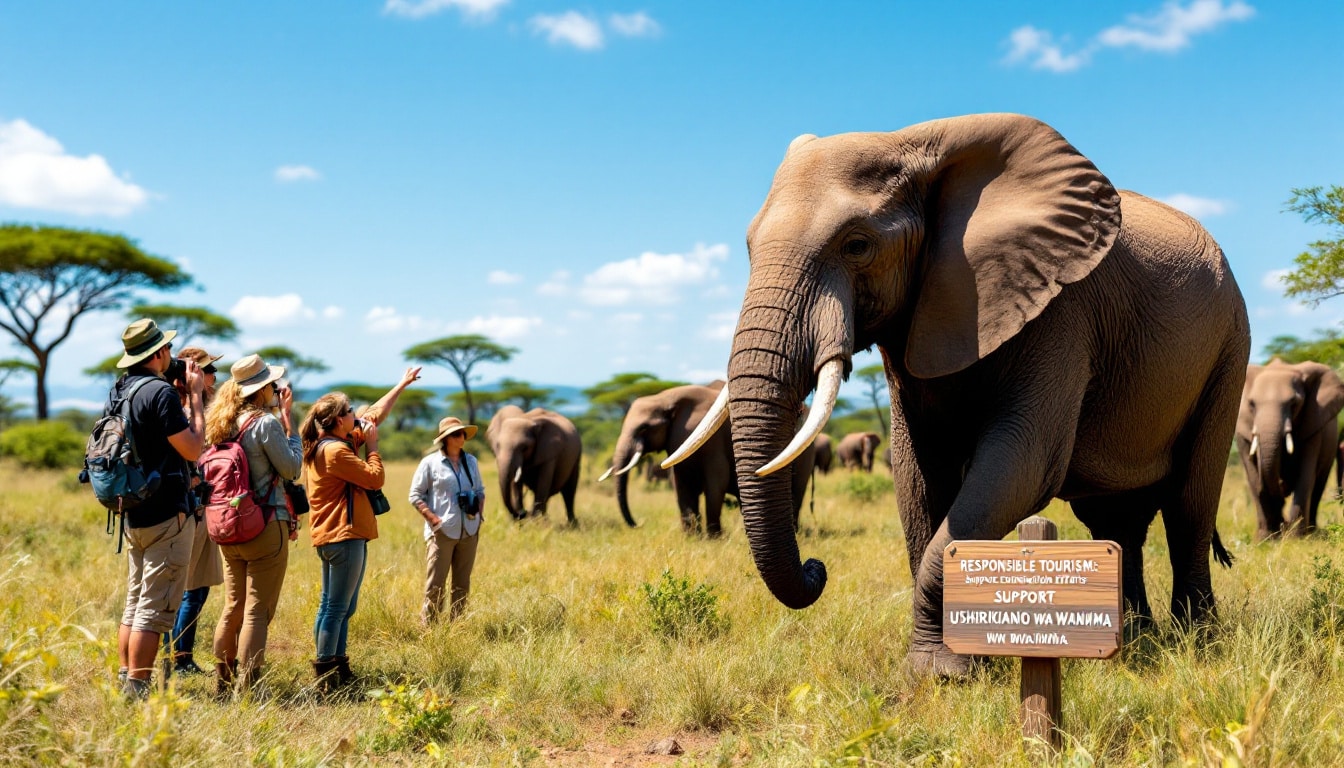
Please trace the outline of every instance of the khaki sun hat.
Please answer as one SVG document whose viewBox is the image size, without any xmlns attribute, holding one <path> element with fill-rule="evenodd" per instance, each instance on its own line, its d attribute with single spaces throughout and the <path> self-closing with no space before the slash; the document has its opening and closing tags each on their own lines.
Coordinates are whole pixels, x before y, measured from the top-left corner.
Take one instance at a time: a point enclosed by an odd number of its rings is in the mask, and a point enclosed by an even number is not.
<svg viewBox="0 0 1344 768">
<path fill-rule="evenodd" d="M 239 385 L 241 397 L 246 398 L 263 388 L 268 384 L 278 380 L 284 376 L 286 371 L 285 367 L 268 365 L 258 354 L 252 354 L 237 360 L 230 368 L 231 378 Z"/>
<path fill-rule="evenodd" d="M 440 444 L 446 437 L 454 432 L 461 431 L 466 431 L 466 439 L 472 439 L 476 434 L 478 429 L 475 425 L 464 424 L 461 420 L 456 417 L 446 417 L 440 421 L 438 426 L 439 432 L 438 436 L 433 440 L 435 445 Z"/>
<path fill-rule="evenodd" d="M 162 331 L 152 319 L 142 318 L 130 324 L 122 334 L 124 354 L 116 364 L 116 368 L 129 368 L 149 358 L 161 348 L 170 343 L 177 334 L 175 330 Z"/>
<path fill-rule="evenodd" d="M 203 349 L 195 346 L 181 348 L 178 354 L 178 358 L 195 362 L 202 369 L 215 363 L 223 357 L 223 355 L 211 355 Z"/>
</svg>

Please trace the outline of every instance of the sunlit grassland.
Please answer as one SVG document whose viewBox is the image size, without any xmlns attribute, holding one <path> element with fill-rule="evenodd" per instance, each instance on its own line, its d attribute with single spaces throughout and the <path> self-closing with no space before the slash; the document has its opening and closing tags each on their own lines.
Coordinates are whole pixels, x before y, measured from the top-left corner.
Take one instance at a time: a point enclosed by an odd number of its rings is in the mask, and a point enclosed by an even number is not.
<svg viewBox="0 0 1344 768">
<path fill-rule="evenodd" d="M 877 765 L 1038 765 L 1021 746 L 1015 659 L 992 659 L 970 684 L 910 682 L 901 670 L 910 628 L 910 574 L 890 486 L 879 480 L 876 498 L 846 470 L 820 478 L 814 509 L 802 511 L 801 554 L 826 561 L 830 579 L 821 600 L 802 612 L 781 607 L 759 581 L 735 511 L 724 512 L 725 537 L 711 541 L 682 534 L 670 489 L 632 481 L 632 505 L 641 528 L 624 527 L 609 483 L 598 485 L 590 466 L 579 492 L 577 529 L 567 527 L 558 497 L 547 518 L 516 525 L 500 511 L 488 512 L 468 611 L 459 621 L 426 631 L 417 622 L 425 569 L 420 521 L 403 499 L 414 465 L 392 465 L 387 488 L 395 509 L 381 519 L 349 644 L 352 665 L 371 689 L 402 691 L 392 700 L 322 701 L 311 690 L 312 627 L 320 589 L 318 561 L 304 533 L 293 547 L 284 595 L 271 630 L 265 685 L 244 700 L 215 700 L 212 679 L 186 678 L 148 704 L 125 704 L 115 692 L 115 631 L 123 594 L 125 562 L 104 530 L 104 513 L 69 473 L 41 473 L 0 465 L 0 697 L 0 763 L 214 765 L 218 764 L 557 764 L 812 765 L 867 756 Z M 1344 661 L 1337 632 L 1344 627 L 1344 538 L 1330 531 L 1311 539 L 1253 545 L 1254 515 L 1238 468 L 1229 471 L 1218 523 L 1237 566 L 1213 573 L 1222 622 L 1207 636 L 1172 631 L 1166 612 L 1171 576 L 1159 519 L 1144 551 L 1160 630 L 1133 643 L 1115 660 L 1064 662 L 1066 751 L 1058 760 L 1067 765 L 1218 765 L 1231 756 L 1247 765 L 1330 765 L 1343 755 Z M 656 633 L 642 584 L 657 584 L 664 571 L 713 588 L 726 629 L 671 638 Z M 207 603 L 196 658 L 205 667 L 222 596 L 216 591 Z M 642 756 L 646 744 L 672 735 L 687 749 L 681 757 Z M 1048 509 L 1065 539 L 1087 536 L 1063 504 Z M 1340 507 L 1332 501 L 1322 507 L 1322 524 L 1339 523 Z M 492 463 L 486 460 L 487 486 L 496 497 Z"/>
</svg>

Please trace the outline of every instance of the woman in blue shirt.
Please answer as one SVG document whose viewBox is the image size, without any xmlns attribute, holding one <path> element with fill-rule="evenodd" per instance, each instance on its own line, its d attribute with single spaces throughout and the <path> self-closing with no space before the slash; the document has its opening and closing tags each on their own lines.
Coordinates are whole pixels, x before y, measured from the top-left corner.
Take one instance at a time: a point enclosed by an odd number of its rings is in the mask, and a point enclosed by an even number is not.
<svg viewBox="0 0 1344 768">
<path fill-rule="evenodd" d="M 409 500 L 425 520 L 424 534 L 427 545 L 427 574 L 421 620 L 427 627 L 435 622 L 442 610 L 445 584 L 451 571 L 450 619 L 459 615 L 463 609 L 469 590 L 483 516 L 485 493 L 476 458 L 462 450 L 465 442 L 475 436 L 478 427 L 464 424 L 455 417 L 447 417 L 439 422 L 439 433 L 434 443 L 438 451 L 422 459 L 412 479 Z"/>
</svg>

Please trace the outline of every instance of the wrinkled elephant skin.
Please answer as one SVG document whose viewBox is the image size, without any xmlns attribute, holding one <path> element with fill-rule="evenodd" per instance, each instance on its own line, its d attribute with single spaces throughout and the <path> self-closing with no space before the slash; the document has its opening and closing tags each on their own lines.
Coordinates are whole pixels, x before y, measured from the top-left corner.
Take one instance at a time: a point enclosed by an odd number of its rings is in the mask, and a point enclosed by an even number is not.
<svg viewBox="0 0 1344 768">
<path fill-rule="evenodd" d="M 497 461 L 501 495 L 508 511 L 517 520 L 529 515 L 522 502 L 524 488 L 533 492 L 532 515 L 546 515 L 548 500 L 557 493 L 562 495 L 570 525 L 576 524 L 574 501 L 579 480 L 582 448 L 579 434 L 573 423 L 561 414 L 539 408 L 524 412 L 516 406 L 508 405 L 499 409 L 487 429 L 487 438 Z"/>
</svg>

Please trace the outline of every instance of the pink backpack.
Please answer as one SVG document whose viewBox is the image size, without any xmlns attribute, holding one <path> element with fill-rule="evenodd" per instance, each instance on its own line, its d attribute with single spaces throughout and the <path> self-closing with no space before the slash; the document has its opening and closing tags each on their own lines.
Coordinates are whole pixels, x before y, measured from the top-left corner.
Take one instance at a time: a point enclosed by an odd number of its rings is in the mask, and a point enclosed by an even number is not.
<svg viewBox="0 0 1344 768">
<path fill-rule="evenodd" d="M 240 442 L 243 434 L 259 418 L 253 415 L 240 428 L 237 435 L 207 448 L 202 454 L 198 464 L 209 492 L 205 500 L 205 519 L 209 537 L 218 544 L 242 544 L 259 536 L 269 521 L 265 507 L 259 503 L 251 489 L 248 457 Z"/>
</svg>

